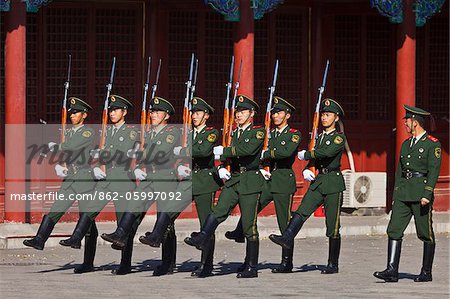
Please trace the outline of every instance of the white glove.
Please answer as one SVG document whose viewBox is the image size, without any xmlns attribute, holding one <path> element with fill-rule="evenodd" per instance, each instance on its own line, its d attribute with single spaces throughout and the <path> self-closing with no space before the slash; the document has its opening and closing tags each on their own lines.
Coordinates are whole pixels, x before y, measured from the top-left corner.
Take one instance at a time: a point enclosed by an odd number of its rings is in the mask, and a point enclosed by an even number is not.
<svg viewBox="0 0 450 299">
<path fill-rule="evenodd" d="M 298 152 L 298 159 L 301 160 L 305 160 L 305 156 L 306 150 L 301 150 L 303 151 Z"/>
<path fill-rule="evenodd" d="M 67 175 L 68 168 L 67 170 L 67 168 L 62 166 L 58 164 L 56 164 L 54 168 L 57 176 L 63 178 L 65 178 Z"/>
<path fill-rule="evenodd" d="M 271 173 L 270 172 L 263 169 L 260 169 L 260 171 L 263 176 L 265 180 L 270 180 L 271 176 Z"/>
<path fill-rule="evenodd" d="M 191 172 L 191 169 L 188 167 L 183 165 L 179 165 L 181 166 L 178 166 L 177 170 L 178 174 L 178 176 L 182 178 L 186 178 L 186 177 L 190 176 Z"/>
<path fill-rule="evenodd" d="M 134 174 L 137 180 L 142 181 L 146 180 L 147 174 L 147 173 L 142 170 L 143 169 L 137 168 L 134 170 Z"/>
<path fill-rule="evenodd" d="M 263 150 L 261 153 L 260 160 L 264 160 L 264 155 L 266 151 L 267 153 L 267 150 Z"/>
<path fill-rule="evenodd" d="M 93 170 L 94 176 L 97 180 L 101 180 L 106 178 L 106 173 L 98 167 L 95 167 Z"/>
<path fill-rule="evenodd" d="M 220 160 L 221 155 L 220 157 L 220 155 L 215 155 L 214 158 L 216 160 Z"/>
<path fill-rule="evenodd" d="M 49 142 L 48 145 L 49 151 L 53 152 L 54 151 L 55 151 L 58 144 L 54 142 Z"/>
<path fill-rule="evenodd" d="M 102 150 L 99 149 L 94 149 L 90 151 L 90 156 L 94 159 L 98 159 L 100 155 L 100 151 Z"/>
<path fill-rule="evenodd" d="M 182 148 L 182 146 L 176 146 L 178 147 L 174 147 L 173 151 L 174 155 L 179 156 Z"/>
<path fill-rule="evenodd" d="M 132 159 L 136 159 L 137 155 L 137 151 L 133 150 L 135 149 L 130 149 L 128 150 L 127 151 L 127 157 Z"/>
<path fill-rule="evenodd" d="M 215 154 L 216 156 L 219 155 L 219 156 L 223 154 L 224 147 L 222 146 L 215 146 L 213 149 L 214 156 Z"/>
<path fill-rule="evenodd" d="M 231 173 L 225 168 L 220 168 L 218 171 L 219 177 L 224 180 L 229 180 L 231 177 Z"/>
<path fill-rule="evenodd" d="M 305 179 L 306 180 L 310 182 L 315 180 L 315 176 L 313 172 L 309 169 L 305 169 L 303 172 L 303 176 Z"/>
</svg>

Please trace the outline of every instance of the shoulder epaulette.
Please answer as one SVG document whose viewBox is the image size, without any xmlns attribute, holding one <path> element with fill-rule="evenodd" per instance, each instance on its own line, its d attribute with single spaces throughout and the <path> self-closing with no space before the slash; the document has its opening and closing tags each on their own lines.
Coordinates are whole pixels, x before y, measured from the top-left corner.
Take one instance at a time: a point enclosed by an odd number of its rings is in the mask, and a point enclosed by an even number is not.
<svg viewBox="0 0 450 299">
<path fill-rule="evenodd" d="M 135 128 L 134 125 L 128 125 L 125 127 L 130 128 Z"/>
<path fill-rule="evenodd" d="M 439 140 L 433 136 L 432 135 L 428 135 L 427 138 L 434 142 L 438 142 Z"/>
<path fill-rule="evenodd" d="M 299 131 L 299 130 L 291 128 L 290 131 L 291 133 L 295 133 Z"/>
<path fill-rule="evenodd" d="M 210 130 L 214 130 L 214 127 L 206 127 L 205 130 L 209 131 Z"/>
<path fill-rule="evenodd" d="M 252 129 L 259 129 L 263 127 L 260 125 L 256 125 L 252 127 L 254 128 Z"/>
</svg>

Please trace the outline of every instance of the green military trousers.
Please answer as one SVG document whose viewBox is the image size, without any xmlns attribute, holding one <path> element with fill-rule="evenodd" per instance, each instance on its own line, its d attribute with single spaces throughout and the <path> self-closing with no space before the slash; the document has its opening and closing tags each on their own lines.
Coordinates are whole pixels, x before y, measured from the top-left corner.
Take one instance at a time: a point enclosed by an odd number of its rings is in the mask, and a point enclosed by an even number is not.
<svg viewBox="0 0 450 299">
<path fill-rule="evenodd" d="M 235 206 L 238 204 L 240 208 L 242 221 L 243 231 L 246 238 L 251 241 L 260 239 L 257 228 L 257 217 L 259 201 L 261 194 L 261 192 L 249 194 L 239 194 L 238 187 L 239 183 L 230 186 L 224 187 L 217 203 L 212 209 L 212 213 L 220 223 L 226 220 L 229 215 Z"/>
<path fill-rule="evenodd" d="M 392 212 L 387 231 L 389 238 L 396 240 L 402 240 L 404 232 L 410 221 L 412 216 L 414 216 L 416 231 L 419 239 L 425 242 L 435 243 L 435 238 L 432 223 L 432 204 L 430 203 L 424 206 L 421 205 L 420 202 L 406 202 L 395 200 L 392 207 Z"/>
<path fill-rule="evenodd" d="M 305 222 L 318 207 L 323 203 L 325 211 L 326 231 L 326 236 L 332 238 L 340 238 L 340 213 L 342 204 L 343 194 L 342 192 L 327 194 L 323 194 L 317 190 L 311 190 L 309 189 L 305 195 L 299 207 L 295 212 L 300 215 Z"/>
<path fill-rule="evenodd" d="M 283 193 L 274 193 L 270 192 L 269 188 L 269 184 L 266 183 L 261 194 L 260 201 L 258 209 L 258 214 L 262 210 L 272 201 L 274 201 L 276 214 L 277 218 L 277 223 L 282 234 L 287 227 L 291 218 L 291 214 L 293 199 L 293 194 Z"/>
</svg>

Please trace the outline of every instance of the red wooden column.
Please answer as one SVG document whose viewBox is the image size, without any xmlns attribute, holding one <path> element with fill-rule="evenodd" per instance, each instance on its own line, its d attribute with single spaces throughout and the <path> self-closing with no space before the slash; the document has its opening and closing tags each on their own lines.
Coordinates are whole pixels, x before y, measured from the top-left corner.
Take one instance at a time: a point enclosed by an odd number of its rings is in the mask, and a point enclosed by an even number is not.
<svg viewBox="0 0 450 299">
<path fill-rule="evenodd" d="M 243 64 L 241 77 L 239 90 L 239 94 L 243 94 L 253 99 L 254 99 L 254 19 L 253 12 L 250 6 L 250 0 L 240 0 L 239 8 L 240 10 L 240 20 L 234 27 L 234 54 L 235 58 L 234 79 L 235 81 L 238 75 L 241 58 L 243 58 Z"/>
<path fill-rule="evenodd" d="M 16 222 L 25 222 L 25 201 L 15 201 L 11 200 L 11 194 L 25 194 L 25 128 L 8 128 L 8 125 L 26 124 L 26 8 L 25 3 L 20 0 L 12 0 L 10 12 L 7 15 L 6 25 L 5 56 L 5 122 L 7 127 L 5 131 L 5 155 L 5 221 Z"/>
<path fill-rule="evenodd" d="M 413 0 L 404 0 L 404 21 L 398 26 L 397 47 L 396 86 L 396 165 L 398 164 L 401 145 L 408 135 L 405 129 L 403 118 L 405 114 L 403 104 L 414 106 L 415 104 L 415 81 L 416 59 L 416 34 L 415 15 L 412 9 Z"/>
</svg>

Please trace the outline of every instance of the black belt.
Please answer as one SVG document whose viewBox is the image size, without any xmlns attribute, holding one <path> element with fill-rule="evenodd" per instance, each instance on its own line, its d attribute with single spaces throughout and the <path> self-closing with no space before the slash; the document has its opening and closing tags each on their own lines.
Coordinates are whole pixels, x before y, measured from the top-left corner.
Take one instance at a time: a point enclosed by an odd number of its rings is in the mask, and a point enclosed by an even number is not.
<svg viewBox="0 0 450 299">
<path fill-rule="evenodd" d="M 213 167 L 210 167 L 206 165 L 207 166 L 197 165 L 196 164 L 193 166 L 193 170 L 195 171 L 206 170 L 211 168 Z"/>
<path fill-rule="evenodd" d="M 244 166 L 240 166 L 239 168 L 233 169 L 232 173 L 233 172 L 245 173 L 244 172 L 257 170 L 260 169 L 256 167 L 254 168 L 248 168 Z"/>
<path fill-rule="evenodd" d="M 279 163 L 274 162 L 272 169 L 272 171 L 279 169 L 292 169 L 292 166 L 280 165 L 277 164 Z"/>
<path fill-rule="evenodd" d="M 333 171 L 340 171 L 340 168 L 320 168 L 318 170 L 320 175 L 321 174 L 327 174 Z"/>
<path fill-rule="evenodd" d="M 69 171 L 73 173 L 74 174 L 75 174 L 79 171 L 83 169 L 86 169 L 91 168 L 87 165 L 79 165 L 71 164 L 67 166 L 68 170 Z"/>
<path fill-rule="evenodd" d="M 408 180 L 409 179 L 411 179 L 413 177 L 426 177 L 427 175 L 427 173 L 418 172 L 414 171 L 411 171 L 407 170 L 402 172 L 402 177 Z"/>
</svg>

